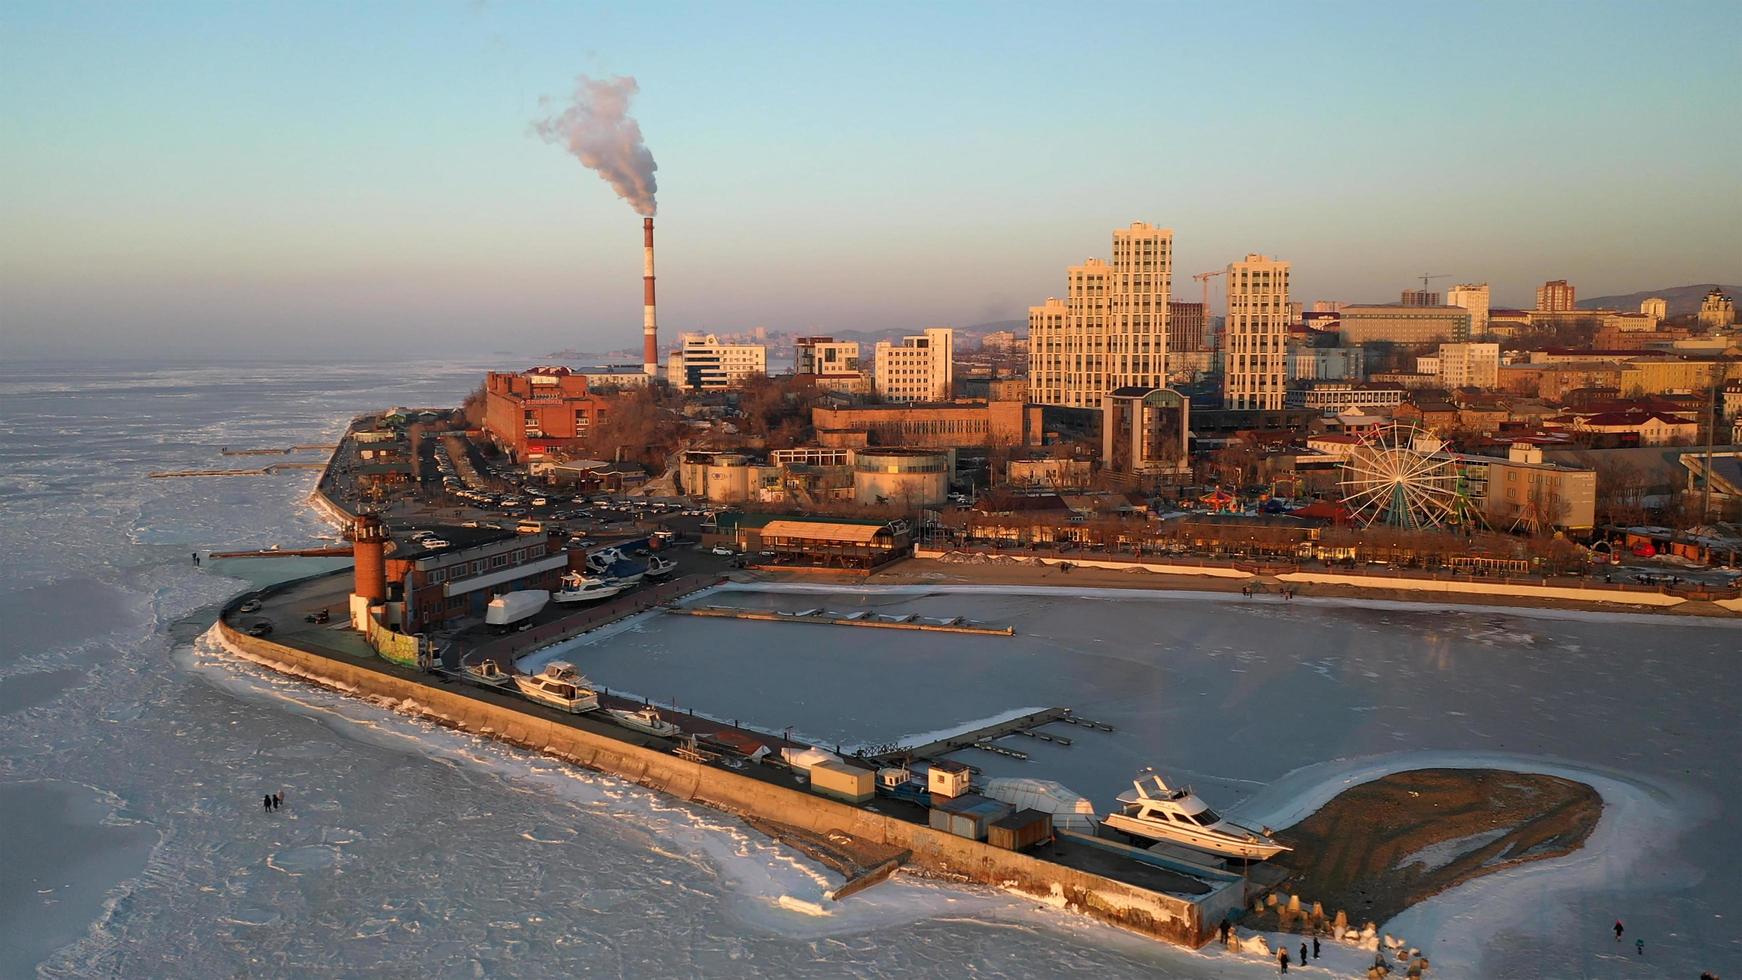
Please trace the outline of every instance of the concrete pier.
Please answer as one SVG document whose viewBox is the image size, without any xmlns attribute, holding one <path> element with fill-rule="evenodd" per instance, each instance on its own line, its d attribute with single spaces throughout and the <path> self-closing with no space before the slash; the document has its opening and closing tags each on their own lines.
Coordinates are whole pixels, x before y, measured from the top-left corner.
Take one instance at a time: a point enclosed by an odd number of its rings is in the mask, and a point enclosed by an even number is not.
<svg viewBox="0 0 1742 980">
<path fill-rule="evenodd" d="M 704 607 L 687 607 L 671 606 L 666 610 L 672 614 L 773 622 L 787 622 L 965 634 L 1009 636 L 1014 634 L 1013 627 L 998 627 L 960 623 L 933 623 L 886 620 L 843 614 L 831 614 L 826 610 L 819 610 L 812 614 L 790 614 L 767 610 L 758 610 L 708 606 Z"/>
</svg>

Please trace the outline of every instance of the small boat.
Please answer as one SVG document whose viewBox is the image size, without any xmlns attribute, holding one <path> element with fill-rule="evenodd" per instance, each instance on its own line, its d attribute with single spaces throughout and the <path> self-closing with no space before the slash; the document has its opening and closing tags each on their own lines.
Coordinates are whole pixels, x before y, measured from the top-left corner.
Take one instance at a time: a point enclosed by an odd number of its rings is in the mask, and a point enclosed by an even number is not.
<svg viewBox="0 0 1742 980">
<path fill-rule="evenodd" d="M 614 596 L 625 590 L 628 586 L 615 579 L 586 575 L 579 572 L 570 572 L 560 580 L 560 588 L 552 597 L 552 601 L 561 604 L 573 604 L 597 601 Z"/>
<path fill-rule="evenodd" d="M 511 626 L 529 618 L 544 608 L 551 596 L 547 590 L 521 590 L 499 594 L 491 599 L 486 608 L 485 622 L 489 625 L 500 626 Z"/>
<path fill-rule="evenodd" d="M 664 720 L 654 708 L 647 706 L 635 711 L 620 709 L 607 709 L 607 713 L 616 721 L 623 726 L 652 735 L 669 738 L 681 734 L 681 729 L 676 725 Z"/>
<path fill-rule="evenodd" d="M 504 671 L 495 660 L 485 660 L 478 664 L 462 663 L 462 671 L 468 679 L 481 684 L 498 687 L 507 687 L 512 681 L 511 675 Z"/>
<path fill-rule="evenodd" d="M 626 588 L 640 583 L 649 566 L 630 560 L 619 548 L 611 547 L 588 555 L 586 566 L 589 571 L 597 575 L 613 578 L 623 583 Z"/>
<path fill-rule="evenodd" d="M 667 577 L 674 573 L 678 566 L 677 562 L 665 559 L 658 556 L 651 556 L 648 560 L 648 564 L 644 574 L 648 578 L 658 579 Z"/>
<path fill-rule="evenodd" d="M 598 695 L 590 687 L 590 682 L 575 669 L 573 665 L 564 661 L 552 661 L 537 675 L 514 674 L 512 678 L 522 694 L 530 699 L 559 709 L 577 714 L 595 710 L 599 707 Z"/>
<path fill-rule="evenodd" d="M 1252 860 L 1264 860 L 1290 848 L 1276 842 L 1268 834 L 1224 820 L 1188 788 L 1173 789 L 1152 769 L 1147 769 L 1134 780 L 1134 789 L 1117 796 L 1123 809 L 1104 818 L 1105 825 L 1140 839 L 1178 843 L 1199 850 L 1224 856 Z"/>
</svg>

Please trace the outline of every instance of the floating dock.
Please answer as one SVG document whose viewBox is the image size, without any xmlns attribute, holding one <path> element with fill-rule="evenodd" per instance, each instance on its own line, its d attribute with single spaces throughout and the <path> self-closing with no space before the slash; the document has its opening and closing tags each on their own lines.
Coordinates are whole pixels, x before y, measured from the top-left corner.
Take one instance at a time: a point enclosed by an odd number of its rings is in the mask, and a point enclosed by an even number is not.
<svg viewBox="0 0 1742 980">
<path fill-rule="evenodd" d="M 792 622 L 847 626 L 985 635 L 1009 636 L 1014 634 L 1013 627 L 976 624 L 958 617 L 950 620 L 928 621 L 911 614 L 899 617 L 880 617 L 862 612 L 841 613 L 823 609 L 809 609 L 797 613 L 712 606 L 687 607 L 683 606 L 668 606 L 666 612 L 682 615 L 774 622 Z"/>
<path fill-rule="evenodd" d="M 209 469 L 150 472 L 147 477 L 154 479 L 181 478 L 257 476 L 271 475 L 284 470 L 319 470 L 324 468 L 326 464 L 314 462 L 291 462 L 274 464 L 263 467 L 243 469 Z"/>
</svg>

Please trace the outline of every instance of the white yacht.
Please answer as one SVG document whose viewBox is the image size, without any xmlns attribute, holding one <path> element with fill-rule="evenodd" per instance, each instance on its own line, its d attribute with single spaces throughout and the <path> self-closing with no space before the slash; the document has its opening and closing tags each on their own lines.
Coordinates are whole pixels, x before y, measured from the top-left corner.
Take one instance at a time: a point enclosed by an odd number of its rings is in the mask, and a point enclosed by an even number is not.
<svg viewBox="0 0 1742 980">
<path fill-rule="evenodd" d="M 478 664 L 462 663 L 462 671 L 467 678 L 478 683 L 498 687 L 507 687 L 511 682 L 511 675 L 504 671 L 495 660 L 485 660 Z"/>
<path fill-rule="evenodd" d="M 578 572 L 571 572 L 562 577 L 559 589 L 552 595 L 552 601 L 561 604 L 589 603 L 614 596 L 625 590 L 629 586 L 619 580 L 605 577 L 588 575 Z"/>
<path fill-rule="evenodd" d="M 681 734 L 681 729 L 676 725 L 664 720 L 654 708 L 647 706 L 635 711 L 620 709 L 607 709 L 607 713 L 620 724 L 626 727 L 649 734 L 668 738 Z"/>
<path fill-rule="evenodd" d="M 589 682 L 569 663 L 562 661 L 552 661 L 537 675 L 514 674 L 513 679 L 520 692 L 530 699 L 559 709 L 577 714 L 595 710 L 599 707 L 598 695 L 589 686 Z"/>
<path fill-rule="evenodd" d="M 1177 843 L 1214 854 L 1250 860 L 1263 860 L 1289 848 L 1273 840 L 1268 834 L 1235 824 L 1220 817 L 1189 789 L 1173 789 L 1152 769 L 1147 769 L 1134 780 L 1134 789 L 1118 796 L 1121 810 L 1106 817 L 1104 825 L 1143 839 Z"/>
<path fill-rule="evenodd" d="M 667 577 L 674 573 L 678 566 L 677 562 L 665 559 L 655 555 L 649 557 L 645 574 L 647 578 L 659 579 Z"/>
</svg>

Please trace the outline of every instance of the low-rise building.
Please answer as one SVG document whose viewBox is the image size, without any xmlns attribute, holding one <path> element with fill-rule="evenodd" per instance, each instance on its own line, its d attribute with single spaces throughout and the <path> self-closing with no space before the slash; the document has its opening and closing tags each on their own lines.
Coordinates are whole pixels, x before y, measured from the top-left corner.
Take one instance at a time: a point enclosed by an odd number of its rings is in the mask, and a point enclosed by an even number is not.
<svg viewBox="0 0 1742 980">
<path fill-rule="evenodd" d="M 1492 527 L 1503 530 L 1555 528 L 1576 531 L 1592 529 L 1595 518 L 1596 471 L 1544 462 L 1541 448 L 1520 443 L 1512 447 L 1506 458 L 1466 455 L 1459 458 L 1471 496 Z"/>
<path fill-rule="evenodd" d="M 593 393 L 585 377 L 563 366 L 546 366 L 519 373 L 490 372 L 485 379 L 485 428 L 486 435 L 516 462 L 527 462 L 553 452 L 577 452 L 606 416 L 612 403 L 611 398 Z"/>
<path fill-rule="evenodd" d="M 1357 382 L 1365 379 L 1363 348 L 1357 347 L 1325 347 L 1303 346 L 1291 344 L 1285 357 L 1286 375 L 1288 382 L 1334 381 Z"/>
<path fill-rule="evenodd" d="M 717 514 L 713 525 L 703 525 L 703 544 L 729 546 L 742 553 L 761 556 L 768 551 L 765 560 L 778 565 L 868 570 L 912 554 L 912 530 L 907 521 L 784 514 L 753 514 L 728 512 Z"/>
<path fill-rule="evenodd" d="M 404 632 L 415 633 L 462 618 L 483 618 L 488 601 L 497 593 L 527 589 L 554 589 L 571 564 L 570 554 L 544 535 L 522 535 L 494 529 L 439 527 L 433 529 L 447 545 L 434 550 L 411 541 L 385 558 L 386 578 L 404 598 Z"/>
<path fill-rule="evenodd" d="M 1654 446 L 1691 444 L 1699 438 L 1700 426 L 1698 421 L 1666 412 L 1646 410 L 1608 411 L 1568 413 L 1549 420 L 1553 424 L 1566 425 L 1572 432 L 1611 438 L 1619 446 Z"/>
<path fill-rule="evenodd" d="M 852 466 L 854 498 L 859 504 L 894 505 L 908 509 L 937 507 L 946 502 L 954 472 L 954 451 L 949 449 L 867 448 L 856 452 Z"/>
<path fill-rule="evenodd" d="M 1288 393 L 1287 407 L 1316 411 L 1327 414 L 1336 414 L 1353 410 L 1393 409 L 1403 402 L 1406 392 L 1402 385 L 1373 382 L 1364 383 L 1320 382 L 1304 388 L 1291 389 Z"/>
<path fill-rule="evenodd" d="M 844 407 L 816 406 L 811 412 L 820 445 L 836 447 L 855 447 L 871 445 L 940 448 L 1040 445 L 1044 432 L 1040 407 L 1013 401 L 967 401 L 928 405 L 875 405 Z"/>
<path fill-rule="evenodd" d="M 1183 395 L 1170 389 L 1132 386 L 1115 389 L 1104 399 L 1102 426 L 1103 441 L 1102 456 L 1104 465 L 1112 472 L 1148 476 L 1189 472 L 1190 402 Z"/>
<path fill-rule="evenodd" d="M 852 394 L 865 394 L 871 390 L 870 377 L 861 364 L 859 343 L 850 341 L 837 341 L 829 337 L 798 337 L 795 343 L 795 374 L 811 376 L 817 388 Z"/>
</svg>

